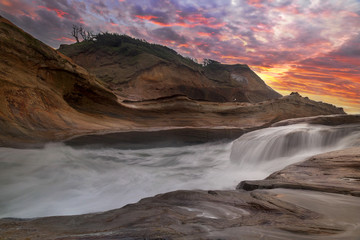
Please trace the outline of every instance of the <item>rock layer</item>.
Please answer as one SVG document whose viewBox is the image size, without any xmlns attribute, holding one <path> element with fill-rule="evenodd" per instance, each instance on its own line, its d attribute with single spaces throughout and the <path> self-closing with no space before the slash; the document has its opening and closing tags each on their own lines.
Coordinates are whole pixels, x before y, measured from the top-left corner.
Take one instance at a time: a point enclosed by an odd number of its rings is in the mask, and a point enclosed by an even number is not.
<svg viewBox="0 0 360 240">
<path fill-rule="evenodd" d="M 90 118 L 88 114 L 99 114 L 106 115 L 110 113 L 114 114 L 119 113 L 120 106 L 117 102 L 117 97 L 103 86 L 96 78 L 64 56 L 27 34 L 5 19 L 0 17 L 0 92 L 0 144 L 5 144 L 17 139 L 27 140 L 55 139 L 74 129 L 82 130 L 96 128 L 96 122 Z"/>
<path fill-rule="evenodd" d="M 239 184 L 237 188 L 246 190 L 282 188 L 291 189 L 300 189 L 334 193 L 346 194 L 360 197 L 360 147 L 350 149 L 332 152 L 318 155 L 300 163 L 289 166 L 282 170 L 271 175 L 264 180 L 252 181 L 244 181 Z"/>
<path fill-rule="evenodd" d="M 296 193 L 286 192 L 256 191 L 252 192 L 226 191 L 176 191 L 141 200 L 136 204 L 128 205 L 123 208 L 103 213 L 90 214 L 75 216 L 51 217 L 25 220 L 7 219 L 0 220 L 0 236 L 16 239 L 26 237 L 30 239 L 171 239 L 239 239 L 239 235 L 245 239 L 261 239 L 261 235 L 267 234 L 267 239 L 276 239 L 280 236 L 290 239 L 313 239 L 331 239 L 331 235 L 337 235 L 347 228 L 339 224 L 335 224 L 320 214 L 299 206 L 287 200 L 284 196 L 296 197 Z M 349 201 L 355 201 L 351 197 Z"/>
<path fill-rule="evenodd" d="M 221 86 L 232 87 L 237 91 L 236 84 L 248 83 L 247 92 L 243 94 L 249 101 L 259 102 L 254 103 L 196 101 L 184 96 L 169 96 L 155 100 L 131 102 L 121 102 L 122 97 L 118 95 L 119 91 L 112 91 L 107 88 L 104 83 L 68 58 L 32 37 L 5 19 L 0 18 L 0 90 L 0 146 L 12 146 L 23 147 L 28 145 L 44 143 L 50 141 L 59 141 L 76 136 L 93 133 L 125 132 L 134 131 L 151 131 L 174 128 L 207 128 L 230 129 L 237 128 L 236 132 L 244 132 L 266 126 L 278 121 L 290 118 L 344 113 L 342 109 L 328 104 L 312 101 L 295 94 L 281 98 L 262 102 L 257 101 L 270 98 L 266 93 L 262 94 L 259 89 L 267 88 L 260 78 L 255 77 L 249 68 L 243 65 L 233 66 L 219 65 L 221 69 L 205 69 L 201 76 L 214 79 L 202 82 L 201 88 L 211 88 L 216 92 L 221 93 Z M 147 79 L 157 82 L 167 80 L 159 76 L 162 70 L 155 74 L 150 74 Z M 153 99 L 157 97 L 155 89 L 147 94 Z M 162 87 L 169 87 L 171 82 L 178 84 L 174 79 Z M 239 76 L 234 76 L 241 73 L 247 80 Z M 188 66 L 189 70 L 194 71 L 193 66 Z M 222 74 L 230 78 L 221 78 Z M 258 98 L 261 94 L 265 98 Z M 254 76 L 254 81 L 250 80 Z M 258 94 L 253 95 L 259 90 Z M 137 87 L 133 89 L 142 89 Z"/>
<path fill-rule="evenodd" d="M 339 114 L 337 115 L 317 116 L 300 118 L 290 119 L 280 121 L 273 124 L 272 123 L 272 127 L 283 126 L 301 123 L 316 124 L 333 126 L 345 124 L 355 124 L 360 123 L 360 115 L 351 115 Z"/>
<path fill-rule="evenodd" d="M 69 45 L 61 45 L 59 51 L 70 57 L 78 64 L 93 73 L 103 81 L 123 99 L 135 101 L 141 101 L 178 95 L 182 95 L 195 100 L 203 100 L 215 102 L 258 102 L 278 98 L 282 96 L 265 84 L 263 80 L 246 65 L 224 65 L 214 61 L 207 65 L 203 66 L 183 57 L 167 47 L 148 43 L 125 36 L 103 35 L 116 40 L 103 44 L 98 41 L 90 41 Z"/>
</svg>

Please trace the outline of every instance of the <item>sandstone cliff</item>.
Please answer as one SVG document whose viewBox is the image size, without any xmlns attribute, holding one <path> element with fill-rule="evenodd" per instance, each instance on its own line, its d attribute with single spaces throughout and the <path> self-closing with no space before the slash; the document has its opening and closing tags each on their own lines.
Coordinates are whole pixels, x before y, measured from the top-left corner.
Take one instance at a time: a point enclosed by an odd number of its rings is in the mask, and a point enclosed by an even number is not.
<svg viewBox="0 0 360 240">
<path fill-rule="evenodd" d="M 197 101 L 185 96 L 172 96 L 155 100 L 141 101 L 123 101 L 123 96 L 120 88 L 113 90 L 108 89 L 105 83 L 95 77 L 60 53 L 32 37 L 5 19 L 0 18 L 0 99 L 0 146 L 12 146 L 17 145 L 22 147 L 27 143 L 35 143 L 64 140 L 71 137 L 85 134 L 136 130 L 145 131 L 175 128 L 207 128 L 238 129 L 239 133 L 266 126 L 278 121 L 290 118 L 334 114 L 344 114 L 343 110 L 328 104 L 311 101 L 296 94 L 267 101 L 259 102 L 262 98 L 257 89 L 268 88 L 247 66 L 240 65 L 230 66 L 214 64 L 229 71 L 217 73 L 214 69 L 203 70 L 197 73 L 205 80 L 201 83 L 204 89 L 212 89 L 215 95 L 206 92 L 204 96 L 220 96 L 223 90 L 222 85 L 227 88 L 236 84 L 240 85 L 247 81 L 249 91 L 240 93 L 235 87 L 233 91 L 235 95 L 231 95 L 230 99 L 222 98 L 225 103 L 204 101 Z M 163 73 L 175 74 L 169 67 L 173 67 L 178 71 L 177 65 L 157 59 L 162 63 L 155 68 L 149 68 L 150 73 L 146 71 L 141 71 L 138 76 L 143 76 L 129 82 L 141 84 L 129 89 L 135 92 L 130 99 L 138 100 L 142 96 L 153 99 L 157 97 L 157 92 L 175 94 L 166 83 L 161 91 L 156 91 L 141 83 L 145 75 L 149 82 L 161 82 L 167 76 Z M 190 77 L 194 72 L 195 64 L 179 56 L 173 61 L 184 61 L 182 67 L 191 73 L 187 81 L 196 81 Z M 246 103 L 234 102 L 231 98 L 236 95 L 248 101 L 254 101 L 258 103 Z M 198 95 L 196 90 L 185 87 L 182 93 Z M 269 94 L 278 95 L 269 89 L 264 94 L 263 98 L 269 98 Z M 129 77 L 134 68 L 120 68 L 124 71 L 129 71 Z M 228 74 L 229 78 L 220 78 L 221 74 Z M 173 82 L 174 86 L 179 83 L 174 76 Z M 91 57 L 98 57 L 97 53 Z M 249 79 L 254 77 L 254 81 Z"/>
<path fill-rule="evenodd" d="M 4 18 L 0 17 L 0 124 L 0 143 L 5 144 L 13 139 L 24 139 L 33 140 L 46 138 L 55 139 L 60 135 L 65 135 L 73 129 L 89 129 L 93 128 L 89 114 L 101 114 L 116 113 L 118 108 L 117 97 L 107 89 L 84 69 L 75 64 L 69 59 L 21 30 Z"/>
<path fill-rule="evenodd" d="M 210 59 L 205 67 L 187 58 L 183 57 L 167 47 L 148 43 L 125 36 L 110 34 L 102 34 L 97 41 L 90 41 L 69 45 L 61 45 L 59 51 L 70 57 L 78 64 L 93 73 L 100 79 L 108 83 L 111 89 L 124 99 L 136 101 L 154 99 L 178 95 L 182 95 L 195 100 L 204 100 L 218 102 L 258 102 L 281 97 L 282 96 L 265 84 L 247 65 L 224 65 Z"/>
</svg>

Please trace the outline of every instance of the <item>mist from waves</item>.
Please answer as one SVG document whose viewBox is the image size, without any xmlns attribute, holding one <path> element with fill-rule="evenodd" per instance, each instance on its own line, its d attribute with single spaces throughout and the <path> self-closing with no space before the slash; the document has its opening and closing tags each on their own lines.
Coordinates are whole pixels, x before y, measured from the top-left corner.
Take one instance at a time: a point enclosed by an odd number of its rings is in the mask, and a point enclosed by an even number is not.
<svg viewBox="0 0 360 240">
<path fill-rule="evenodd" d="M 298 124 L 287 126 L 263 129 L 246 134 L 232 142 L 222 142 L 208 143 L 188 146 L 158 147 L 130 150 L 104 146 L 97 148 L 75 148 L 61 144 L 49 144 L 41 149 L 22 149 L 0 148 L 0 218 L 7 217 L 19 217 L 23 218 L 62 215 L 69 215 L 103 211 L 118 208 L 130 203 L 134 203 L 145 197 L 149 197 L 157 194 L 180 189 L 233 189 L 242 180 L 263 179 L 273 172 L 281 169 L 288 165 L 305 159 L 310 156 L 324 152 L 359 145 L 360 137 L 360 126 L 349 126 L 333 127 Z"/>
</svg>

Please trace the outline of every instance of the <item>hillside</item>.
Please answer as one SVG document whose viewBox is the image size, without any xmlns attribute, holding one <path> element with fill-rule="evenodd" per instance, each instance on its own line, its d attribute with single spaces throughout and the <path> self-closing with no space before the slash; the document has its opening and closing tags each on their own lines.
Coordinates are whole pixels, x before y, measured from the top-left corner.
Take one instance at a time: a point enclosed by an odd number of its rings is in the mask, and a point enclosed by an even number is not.
<svg viewBox="0 0 360 240">
<path fill-rule="evenodd" d="M 97 35 L 96 41 L 85 41 L 70 45 L 61 45 L 59 51 L 71 58 L 78 64 L 94 74 L 103 81 L 123 99 L 134 101 L 139 101 L 179 95 L 186 96 L 191 99 L 219 102 L 257 102 L 282 97 L 269 87 L 246 65 L 226 65 L 210 60 L 204 66 L 180 55 L 173 50 L 161 45 L 153 44 L 124 35 L 105 33 Z"/>
<path fill-rule="evenodd" d="M 118 103 L 116 96 L 104 87 L 96 78 L 64 56 L 26 33 L 5 19 L 0 16 L 0 127 L 0 144 L 5 145 L 18 140 L 35 142 L 46 139 L 60 139 L 65 136 L 73 134 L 74 130 L 80 132 L 99 128 L 98 119 L 88 116 L 103 115 L 125 113 Z"/>
<path fill-rule="evenodd" d="M 72 137 L 88 134 L 97 134 L 113 132 L 148 131 L 155 131 L 167 129 L 197 128 L 208 129 L 235 129 L 238 134 L 255 129 L 267 126 L 278 121 L 291 118 L 335 114 L 344 114 L 343 110 L 332 105 L 313 101 L 295 94 L 277 99 L 256 103 L 242 103 L 230 101 L 224 103 L 204 101 L 197 101 L 177 92 L 170 92 L 178 95 L 155 99 L 152 89 L 141 83 L 146 74 L 150 74 L 149 82 L 160 82 L 164 80 L 164 71 L 175 75 L 179 73 L 178 65 L 157 57 L 162 62 L 158 67 L 139 73 L 139 77 L 127 84 L 141 84 L 135 88 L 130 88 L 134 94 L 130 100 L 138 100 L 142 96 L 153 99 L 141 102 L 125 101 L 119 95 L 122 89 L 113 90 L 109 89 L 106 84 L 62 54 L 40 42 L 5 19 L 0 17 L 0 102 L 0 146 L 10 146 L 25 147 L 29 144 L 41 144 L 51 141 L 62 141 Z M 185 93 L 198 95 L 199 91 L 209 97 L 220 96 L 224 89 L 215 85 L 206 85 L 210 82 L 216 84 L 217 73 L 211 74 L 209 69 L 205 73 L 197 72 L 201 77 L 206 73 L 216 80 L 210 80 L 206 78 L 208 82 L 203 85 L 205 90 L 194 88 L 181 88 Z M 181 67 L 193 73 L 199 66 L 189 61 L 169 50 L 174 58 L 173 62 L 182 63 Z M 231 66 L 219 65 L 218 67 L 241 72 L 245 75 L 252 74 L 246 66 L 240 65 Z M 242 96 L 248 100 L 260 96 L 254 92 L 239 92 L 235 89 L 232 93 L 244 93 Z M 129 69 L 120 68 L 124 71 L 132 71 L 134 66 Z M 159 87 L 168 87 L 168 84 L 163 85 L 158 84 Z M 172 83 L 177 84 L 175 76 Z M 141 53 L 149 56 L 156 57 L 147 53 Z M 197 81 L 196 77 L 188 81 Z M 214 91 L 210 94 L 207 88 Z M 177 71 L 172 71 L 169 65 Z M 97 58 L 97 54 L 91 56 Z M 105 57 L 111 60 L 110 56 Z"/>
</svg>

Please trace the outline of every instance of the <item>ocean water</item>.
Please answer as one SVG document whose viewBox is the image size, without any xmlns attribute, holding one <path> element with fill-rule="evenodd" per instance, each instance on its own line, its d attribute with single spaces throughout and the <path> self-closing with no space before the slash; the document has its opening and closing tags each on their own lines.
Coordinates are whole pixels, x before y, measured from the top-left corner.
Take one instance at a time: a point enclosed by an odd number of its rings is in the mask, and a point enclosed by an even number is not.
<svg viewBox="0 0 360 240">
<path fill-rule="evenodd" d="M 80 146 L 74 147 L 59 143 L 48 144 L 44 148 L 36 149 L 24 149 L 0 148 L 0 218 L 9 217 L 29 218 L 34 217 L 81 214 L 108 210 L 121 207 L 127 204 L 136 202 L 143 198 L 170 191 L 182 189 L 234 189 L 239 182 L 243 180 L 262 179 L 288 165 L 305 159 L 316 154 L 360 145 L 360 126 L 353 125 L 334 127 L 300 124 L 263 129 L 245 134 L 234 141 L 225 141 L 200 144 L 134 149 L 119 148 L 100 144 L 95 147 Z"/>
</svg>

